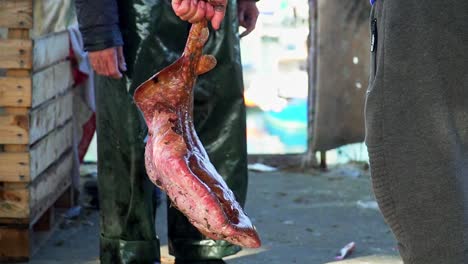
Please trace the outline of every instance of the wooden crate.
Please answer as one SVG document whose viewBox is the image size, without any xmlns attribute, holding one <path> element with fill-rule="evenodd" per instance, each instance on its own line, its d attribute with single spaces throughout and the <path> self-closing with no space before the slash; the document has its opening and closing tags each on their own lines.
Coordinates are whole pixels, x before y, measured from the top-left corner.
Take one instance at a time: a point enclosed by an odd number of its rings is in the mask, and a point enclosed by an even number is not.
<svg viewBox="0 0 468 264">
<path fill-rule="evenodd" d="M 0 28 L 7 29 L 7 37 L 0 39 L 0 261 L 23 261 L 29 259 L 35 246 L 35 232 L 50 229 L 54 220 L 55 208 L 65 205 L 71 207 L 71 173 L 73 158 L 71 150 L 72 142 L 72 89 L 73 80 L 69 58 L 69 41 L 68 32 L 64 31 L 32 38 L 30 32 L 33 27 L 33 0 L 0 0 Z"/>
</svg>

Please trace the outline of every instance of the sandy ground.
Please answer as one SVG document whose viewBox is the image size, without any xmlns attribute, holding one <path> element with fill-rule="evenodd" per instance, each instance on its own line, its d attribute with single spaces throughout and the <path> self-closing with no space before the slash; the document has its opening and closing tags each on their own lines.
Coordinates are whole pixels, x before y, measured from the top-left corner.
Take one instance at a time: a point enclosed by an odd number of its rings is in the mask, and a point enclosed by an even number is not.
<svg viewBox="0 0 468 264">
<path fill-rule="evenodd" d="M 225 259 L 228 264 L 264 264 L 305 263 L 309 264 L 334 263 L 334 258 L 339 249 L 352 241 L 356 243 L 356 249 L 350 257 L 338 263 L 349 264 L 402 264 L 395 249 L 396 244 L 390 231 L 384 222 L 377 208 L 371 192 L 368 171 L 360 170 L 361 165 L 333 167 L 326 172 L 318 171 L 300 172 L 282 171 L 265 173 L 251 172 L 246 212 L 250 215 L 261 236 L 263 244 L 262 248 L 255 250 L 244 250 L 239 254 Z M 35 255 L 30 263 L 38 264 L 73 263 L 98 263 L 99 225 L 98 211 L 84 210 L 79 219 L 64 222 L 47 242 Z M 167 254 L 166 221 L 165 206 L 161 206 L 157 216 L 157 229 L 161 240 L 163 263 L 172 263 L 172 258 Z"/>
</svg>

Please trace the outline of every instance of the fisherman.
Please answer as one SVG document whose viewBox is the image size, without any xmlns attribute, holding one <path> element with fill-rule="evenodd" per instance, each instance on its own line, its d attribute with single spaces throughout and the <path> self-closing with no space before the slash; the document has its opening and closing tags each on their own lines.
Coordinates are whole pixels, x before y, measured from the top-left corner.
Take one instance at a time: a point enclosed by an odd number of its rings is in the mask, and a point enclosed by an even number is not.
<svg viewBox="0 0 468 264">
<path fill-rule="evenodd" d="M 123 0 L 75 0 L 80 29 L 92 66 L 98 74 L 95 81 L 97 110 L 98 180 L 100 201 L 101 219 L 100 255 L 101 263 L 156 263 L 160 262 L 159 241 L 154 230 L 155 202 L 154 187 L 146 176 L 144 164 L 144 142 L 147 132 L 144 122 L 132 99 L 135 89 L 156 72 L 175 61 L 182 53 L 191 23 L 207 18 L 211 23 L 210 38 L 205 47 L 205 53 L 214 55 L 219 62 L 213 71 L 199 77 L 195 91 L 194 120 L 197 132 L 218 172 L 223 176 L 241 204 L 245 203 L 247 183 L 246 120 L 243 96 L 243 79 L 240 59 L 238 25 L 244 26 L 247 35 L 254 29 L 258 13 L 255 0 L 216 0 L 207 2 L 194 0 L 161 0 L 151 1 Z M 237 253 L 240 248 L 224 241 L 214 241 L 202 236 L 177 209 L 168 208 L 169 250 L 176 258 L 176 263 L 224 263 L 221 258 Z"/>
<path fill-rule="evenodd" d="M 372 62 L 370 83 L 367 94 L 366 111 L 366 142 L 368 147 L 374 191 L 383 215 L 397 237 L 400 254 L 405 264 L 457 264 L 468 263 L 468 61 L 468 0 L 438 1 L 400 0 L 372 0 L 373 4 L 371 15 L 371 42 Z"/>
</svg>

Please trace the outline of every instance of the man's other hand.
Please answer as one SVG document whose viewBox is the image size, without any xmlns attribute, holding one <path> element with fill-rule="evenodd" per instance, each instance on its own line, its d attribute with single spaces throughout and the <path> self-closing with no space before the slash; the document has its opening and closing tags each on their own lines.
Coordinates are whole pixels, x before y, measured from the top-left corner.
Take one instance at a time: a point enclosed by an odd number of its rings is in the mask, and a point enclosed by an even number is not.
<svg viewBox="0 0 468 264">
<path fill-rule="evenodd" d="M 102 50 L 89 52 L 88 54 L 91 65 L 94 70 L 97 74 L 114 78 L 118 79 L 122 77 L 122 72 L 125 72 L 127 70 L 122 47 L 112 47 Z"/>
<path fill-rule="evenodd" d="M 240 34 L 241 38 L 248 35 L 250 33 L 255 29 L 256 24 L 259 13 L 258 9 L 256 5 L 256 2 L 252 0 L 239 0 L 237 4 L 238 6 L 238 18 L 240 26 L 244 27 L 245 31 Z"/>
<path fill-rule="evenodd" d="M 219 29 L 226 12 L 227 0 L 210 0 L 206 1 L 202 0 L 172 0 L 172 7 L 176 15 L 181 19 L 188 22 L 193 23 L 199 22 L 205 19 L 211 21 L 212 26 L 215 30 Z"/>
</svg>

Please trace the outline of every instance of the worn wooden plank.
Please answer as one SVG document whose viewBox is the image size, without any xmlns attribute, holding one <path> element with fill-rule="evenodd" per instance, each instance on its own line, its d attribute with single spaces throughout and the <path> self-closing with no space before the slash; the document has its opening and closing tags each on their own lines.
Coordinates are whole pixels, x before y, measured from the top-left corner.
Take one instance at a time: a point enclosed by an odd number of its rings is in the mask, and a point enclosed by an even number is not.
<svg viewBox="0 0 468 264">
<path fill-rule="evenodd" d="M 41 140 L 35 145 L 31 148 L 30 153 L 30 180 L 33 181 L 40 174 L 60 157 L 64 153 L 71 147 L 72 143 L 72 123 L 70 120 L 65 126 L 55 130 L 50 134 L 46 137 Z"/>
<path fill-rule="evenodd" d="M 9 145 L 2 145 L 3 147 L 3 152 L 28 152 L 29 150 L 29 146 L 27 145 L 7 144 Z"/>
<path fill-rule="evenodd" d="M 71 172 L 73 164 L 73 156 L 71 150 L 68 153 L 63 155 L 54 165 L 49 168 L 31 184 L 21 183 L 0 183 L 0 263 L 10 262 L 27 261 L 47 238 L 49 238 L 55 228 L 51 228 L 58 216 L 53 214 L 54 210 L 54 204 L 57 200 L 71 185 Z M 38 235 L 44 233 L 37 233 L 32 231 L 37 231 L 50 230 L 46 236 Z"/>
<path fill-rule="evenodd" d="M 67 60 L 49 67 L 39 72 L 34 73 L 32 79 L 33 86 L 32 93 L 32 107 L 36 107 L 42 103 L 55 96 L 64 92 L 73 85 L 73 78 L 71 68 L 70 61 Z"/>
<path fill-rule="evenodd" d="M 42 105 L 38 108 L 31 111 L 30 118 L 29 143 L 32 144 L 44 136 L 55 128 L 63 124 L 72 117 L 72 95 L 71 91 L 66 94 L 62 96 L 56 98 Z"/>
<path fill-rule="evenodd" d="M 12 153 L 2 152 L 0 155 L 0 182 L 28 182 L 30 179 L 30 171 L 29 152 L 24 152 Z"/>
<path fill-rule="evenodd" d="M 30 196 L 28 187 L 28 183 L 0 183 L 0 218 L 28 218 L 30 211 Z"/>
<path fill-rule="evenodd" d="M 3 111 L 0 112 L 0 144 L 27 144 L 29 141 L 29 132 L 28 134 L 29 126 L 29 117 L 26 109 L 10 108 L 3 108 Z"/>
<path fill-rule="evenodd" d="M 0 224 L 9 224 L 18 223 L 18 221 L 13 221 L 10 219 L 28 219 L 27 223 L 32 226 L 46 211 L 52 207 L 57 200 L 71 185 L 71 172 L 73 164 L 73 156 L 71 151 L 67 152 L 50 167 L 39 176 L 31 184 L 23 183 L 0 183 L 0 218 L 7 221 L 0 221 Z M 24 221 L 20 221 L 22 224 Z"/>
<path fill-rule="evenodd" d="M 15 80 L 13 89 L 9 89 L 8 85 L 4 85 L 2 89 L 6 88 L 7 90 L 2 97 L 12 99 L 17 104 L 10 105 L 7 102 L 7 106 L 13 106 L 12 110 L 10 109 L 10 114 L 16 114 L 21 116 L 18 124 L 23 125 L 19 128 L 24 130 L 24 127 L 29 121 L 24 118 L 27 114 L 28 109 L 23 106 L 29 107 L 31 104 L 31 74 L 29 69 L 7 69 L 4 78 L 8 78 L 11 80 Z M 29 29 L 13 28 L 8 28 L 8 39 L 18 39 L 29 40 Z M 23 145 L 16 144 L 12 145 L 11 143 L 3 147 L 3 151 L 25 152 L 24 147 L 24 142 L 17 142 Z M 24 135 L 20 132 L 15 134 L 18 141 L 24 141 L 24 137 L 28 137 L 28 135 Z M 28 60 L 33 56 L 29 55 Z"/>
<path fill-rule="evenodd" d="M 72 179 L 71 174 L 73 163 L 73 156 L 71 150 L 68 153 L 64 155 L 42 174 L 31 184 L 30 191 L 30 215 L 31 223 L 35 223 L 36 219 L 43 215 L 45 211 L 52 207 L 59 197 L 70 187 Z"/>
<path fill-rule="evenodd" d="M 68 57 L 69 53 L 69 37 L 67 31 L 51 34 L 34 40 L 34 52 L 33 67 L 34 71 L 38 71 L 58 62 L 64 60 Z"/>
<path fill-rule="evenodd" d="M 6 107 L 4 108 L 0 108 L 0 114 L 9 114 L 24 115 L 29 113 L 29 109 L 28 108 L 18 107 Z"/>
<path fill-rule="evenodd" d="M 28 227 L 23 228 L 19 228 L 14 226 L 0 226 L 0 263 L 7 263 L 10 261 L 26 261 L 29 259 L 31 251 L 31 233 Z"/>
<path fill-rule="evenodd" d="M 17 111 L 17 108 L 2 108 L 0 114 L 0 144 L 24 144 L 28 143 L 28 135 L 29 119 L 27 111 Z"/>
<path fill-rule="evenodd" d="M 0 68 L 11 69 L 31 69 L 32 65 L 32 40 L 10 39 L 4 39 L 0 41 Z"/>
<path fill-rule="evenodd" d="M 32 82 L 30 78 L 14 77 L 0 77 L 0 107 L 30 107 L 32 101 L 31 97 L 32 91 Z"/>
<path fill-rule="evenodd" d="M 29 70 L 21 69 L 10 69 L 6 71 L 6 75 L 4 76 L 11 77 L 16 77 L 29 78 L 30 76 L 30 72 Z"/>
<path fill-rule="evenodd" d="M 29 36 L 30 31 L 28 29 L 18 28 L 9 28 L 7 32 L 8 39 L 23 39 L 25 40 L 30 39 L 30 34 Z"/>
<path fill-rule="evenodd" d="M 33 110 L 28 114 L 28 108 L 0 108 L 0 144 L 32 144 L 57 127 L 64 124 L 72 115 L 72 96 L 71 91 L 63 95 L 48 101 L 48 102 Z"/>
<path fill-rule="evenodd" d="M 69 120 L 68 123 L 63 127 L 57 129 L 41 140 L 35 145 L 31 147 L 29 152 L 0 152 L 0 182 L 28 182 L 33 180 L 59 157 L 63 153 L 71 146 L 72 138 L 72 124 Z"/>
<path fill-rule="evenodd" d="M 32 0 L 0 0 L 0 27 L 11 28 L 32 28 L 33 24 L 33 11 L 32 13 L 33 5 Z"/>
<path fill-rule="evenodd" d="M 29 132 L 28 134 L 29 126 L 29 118 L 27 112 L 19 112 L 14 108 L 3 108 L 3 111 L 0 112 L 0 144 L 27 144 L 29 141 Z"/>
</svg>

